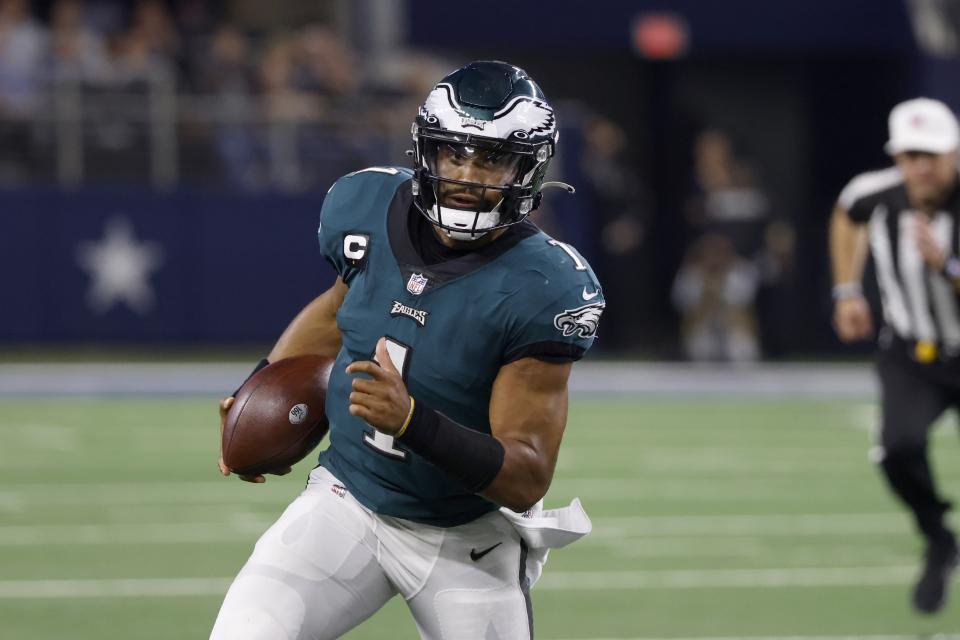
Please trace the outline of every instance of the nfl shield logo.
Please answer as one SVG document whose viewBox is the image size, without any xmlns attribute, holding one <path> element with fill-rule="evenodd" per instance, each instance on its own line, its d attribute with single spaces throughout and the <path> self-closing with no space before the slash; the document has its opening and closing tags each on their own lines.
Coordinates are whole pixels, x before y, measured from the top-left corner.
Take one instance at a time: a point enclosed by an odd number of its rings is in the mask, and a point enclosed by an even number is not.
<svg viewBox="0 0 960 640">
<path fill-rule="evenodd" d="M 406 286 L 409 292 L 414 295 L 421 295 L 428 281 L 422 274 L 413 273 L 410 278 Z"/>
</svg>

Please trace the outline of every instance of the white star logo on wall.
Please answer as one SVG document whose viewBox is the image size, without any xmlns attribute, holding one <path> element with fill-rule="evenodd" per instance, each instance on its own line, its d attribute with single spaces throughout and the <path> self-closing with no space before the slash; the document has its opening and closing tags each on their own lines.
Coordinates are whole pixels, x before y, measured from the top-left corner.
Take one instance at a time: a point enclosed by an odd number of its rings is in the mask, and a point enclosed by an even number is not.
<svg viewBox="0 0 960 640">
<path fill-rule="evenodd" d="M 123 303 L 134 312 L 144 314 L 150 311 L 155 303 L 155 295 L 148 279 L 151 272 L 159 268 L 163 261 L 163 253 L 159 244 L 154 242 L 137 242 L 130 221 L 125 218 L 113 218 L 107 222 L 102 240 L 82 242 L 77 251 L 77 263 L 90 275 L 91 283 L 87 295 L 88 304 L 95 313 L 104 314 L 117 304 Z"/>
</svg>

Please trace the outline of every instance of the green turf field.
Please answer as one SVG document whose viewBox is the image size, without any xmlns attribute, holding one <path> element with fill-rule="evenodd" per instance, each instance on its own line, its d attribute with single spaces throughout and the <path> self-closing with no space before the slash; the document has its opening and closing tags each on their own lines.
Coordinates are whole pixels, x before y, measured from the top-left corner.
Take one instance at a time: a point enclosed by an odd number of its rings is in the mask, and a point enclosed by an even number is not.
<svg viewBox="0 0 960 640">
<path fill-rule="evenodd" d="M 919 545 L 867 458 L 868 428 L 875 415 L 871 404 L 835 401 L 711 400 L 692 397 L 672 400 L 575 401 L 548 507 L 580 495 L 595 524 L 594 533 L 571 547 L 555 552 L 533 594 L 538 638 L 578 639 L 671 637 L 858 636 L 914 637 L 960 632 L 960 597 L 941 615 L 931 619 L 912 614 L 907 602 Z M 34 398 L 27 400 L 0 399 L 0 637 L 4 640 L 206 638 L 226 586 L 260 533 L 300 489 L 311 463 L 305 462 L 290 476 L 256 487 L 216 474 L 216 402 L 174 398 L 109 400 Z M 416 638 L 414 626 L 397 599 L 348 638 Z M 935 463 L 952 494 L 960 496 L 960 452 L 952 419 L 938 430 Z"/>
</svg>

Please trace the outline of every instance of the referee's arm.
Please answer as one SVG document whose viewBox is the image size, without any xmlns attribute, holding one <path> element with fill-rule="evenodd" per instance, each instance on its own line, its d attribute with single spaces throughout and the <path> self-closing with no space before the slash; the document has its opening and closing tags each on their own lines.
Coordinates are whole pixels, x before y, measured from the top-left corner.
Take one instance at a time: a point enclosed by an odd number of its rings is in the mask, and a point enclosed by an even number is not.
<svg viewBox="0 0 960 640">
<path fill-rule="evenodd" d="M 928 217 L 920 215 L 916 217 L 915 222 L 916 239 L 919 252 L 930 269 L 943 275 L 953 286 L 956 290 L 960 291 L 960 259 L 941 248 L 934 235 Z"/>
<path fill-rule="evenodd" d="M 867 254 L 868 242 L 866 225 L 854 222 L 850 217 L 846 208 L 838 205 L 834 208 L 830 225 L 830 250 L 833 273 L 834 326 L 838 336 L 843 342 L 852 342 L 869 338 L 874 333 L 869 307 L 862 293 L 861 282 Z"/>
</svg>

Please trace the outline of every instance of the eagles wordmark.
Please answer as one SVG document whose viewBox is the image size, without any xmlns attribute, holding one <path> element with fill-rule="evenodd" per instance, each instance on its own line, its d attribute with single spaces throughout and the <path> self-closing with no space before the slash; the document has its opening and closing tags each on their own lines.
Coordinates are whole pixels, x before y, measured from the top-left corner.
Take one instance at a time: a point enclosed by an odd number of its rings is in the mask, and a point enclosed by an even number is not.
<svg viewBox="0 0 960 640">
<path fill-rule="evenodd" d="M 416 309 L 408 306 L 394 299 L 392 308 L 390 312 L 390 316 L 404 315 L 416 321 L 421 327 L 425 325 L 426 318 L 429 312 L 425 310 Z"/>
</svg>

